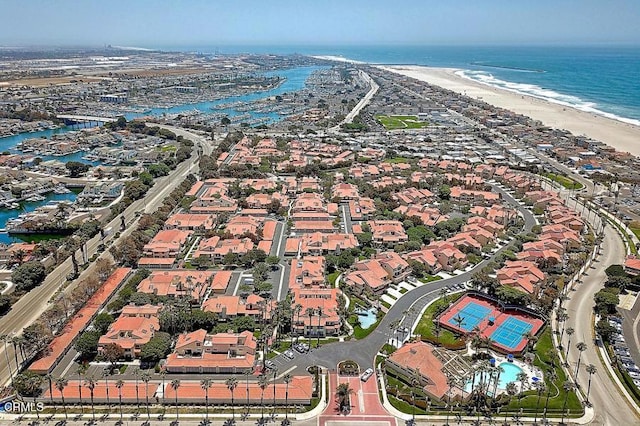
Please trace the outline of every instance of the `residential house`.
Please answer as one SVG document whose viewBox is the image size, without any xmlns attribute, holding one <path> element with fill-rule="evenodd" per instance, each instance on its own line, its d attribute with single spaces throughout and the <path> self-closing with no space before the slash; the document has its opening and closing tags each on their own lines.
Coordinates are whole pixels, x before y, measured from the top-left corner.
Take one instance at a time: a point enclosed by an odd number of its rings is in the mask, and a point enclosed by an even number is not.
<svg viewBox="0 0 640 426">
<path fill-rule="evenodd" d="M 105 335 L 101 336 L 98 342 L 98 352 L 100 355 L 106 346 L 113 343 L 119 345 L 124 351 L 124 358 L 131 359 L 138 357 L 143 345 L 149 342 L 149 341 L 160 328 L 158 318 L 155 316 L 148 318 L 141 316 L 134 317 L 126 316 L 120 316 L 117 320 L 110 325 L 108 330 Z"/>
<path fill-rule="evenodd" d="M 193 332 L 181 334 L 178 338 L 174 352 L 167 357 L 165 368 L 169 373 L 225 374 L 236 374 L 252 372 L 255 364 L 257 343 L 255 338 L 249 330 L 241 333 L 226 333 L 208 334 L 203 328 Z"/>
</svg>

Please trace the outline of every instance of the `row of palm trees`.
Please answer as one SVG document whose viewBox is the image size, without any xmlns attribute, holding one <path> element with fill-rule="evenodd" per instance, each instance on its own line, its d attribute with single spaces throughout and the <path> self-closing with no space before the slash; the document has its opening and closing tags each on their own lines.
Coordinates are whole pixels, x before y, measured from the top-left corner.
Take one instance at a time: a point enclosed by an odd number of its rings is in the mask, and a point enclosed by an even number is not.
<svg viewBox="0 0 640 426">
<path fill-rule="evenodd" d="M 89 390 L 92 419 L 95 420 L 94 390 L 99 381 L 93 376 L 89 376 L 78 381 L 78 387 L 81 411 L 84 415 L 82 399 L 82 390 L 83 386 Z M 138 370 L 134 372 L 136 379 L 136 403 L 140 409 L 138 377 L 145 385 L 145 396 L 147 419 L 150 420 L 149 384 L 151 377 L 150 373 Z M 53 395 L 51 391 L 54 386 L 60 393 L 66 420 L 68 417 L 67 404 L 63 393 L 68 384 L 68 380 L 63 377 L 53 380 L 51 376 L 47 376 L 49 381 L 51 401 L 53 406 Z M 200 381 L 200 385 L 205 393 L 205 422 L 209 424 L 209 390 L 213 385 L 214 381 L 208 377 Z M 235 423 L 235 391 L 239 383 L 237 377 L 229 377 L 225 383 L 231 394 L 232 419 Z M 264 420 L 264 394 L 269 385 L 269 381 L 266 375 L 260 375 L 257 383 L 261 389 L 261 399 L 260 403 L 262 416 Z M 174 393 L 176 414 L 176 420 L 179 420 L 179 408 L 178 391 L 182 382 L 178 379 L 173 379 L 169 384 Z M 291 374 L 285 374 L 282 379 L 285 384 L 285 419 L 288 423 L 288 411 L 289 385 L 292 379 Z M 123 416 L 122 389 L 126 383 L 122 380 L 117 380 L 115 385 L 118 390 L 118 399 L 120 418 L 122 422 Z M 249 378 L 251 374 L 247 373 L 246 408 L 249 413 Z M 273 397 L 274 411 L 276 404 L 276 372 L 274 372 L 273 389 Z M 164 393 L 166 373 L 161 375 L 163 394 L 162 403 L 163 407 L 165 403 Z M 105 383 L 107 395 L 107 404 L 110 405 L 108 380 L 105 374 Z M 85 374 L 79 370 L 80 375 Z"/>
</svg>

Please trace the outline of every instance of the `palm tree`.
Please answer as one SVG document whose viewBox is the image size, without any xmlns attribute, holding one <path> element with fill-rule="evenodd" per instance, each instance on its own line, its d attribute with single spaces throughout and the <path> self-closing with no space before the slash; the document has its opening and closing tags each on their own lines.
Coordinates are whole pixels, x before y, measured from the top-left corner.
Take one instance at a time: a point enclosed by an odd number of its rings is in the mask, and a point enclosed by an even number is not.
<svg viewBox="0 0 640 426">
<path fill-rule="evenodd" d="M 89 377 L 85 379 L 85 386 L 87 386 L 90 391 L 90 395 L 92 414 L 92 418 L 95 422 L 94 398 L 94 391 L 97 381 L 91 376 L 89 376 Z"/>
<path fill-rule="evenodd" d="M 578 380 L 578 373 L 580 366 L 582 352 L 583 352 L 587 349 L 587 345 L 583 342 L 579 342 L 576 346 L 577 350 L 578 348 L 579 354 L 576 369 L 575 376 L 576 384 Z"/>
<path fill-rule="evenodd" d="M 354 393 L 353 389 L 350 388 L 349 383 L 342 383 L 337 386 L 336 391 L 336 397 L 338 401 L 339 408 L 341 413 L 346 411 L 350 411 L 351 404 L 350 403 L 350 395 Z"/>
<path fill-rule="evenodd" d="M 275 417 L 276 407 L 276 381 L 278 369 L 274 367 L 273 372 L 273 403 L 274 409 L 273 414 Z"/>
<path fill-rule="evenodd" d="M 110 406 L 109 384 L 108 379 L 109 375 L 109 371 L 106 367 L 103 371 L 102 375 L 105 380 L 106 396 L 107 401 L 107 405 Z"/>
<path fill-rule="evenodd" d="M 292 376 L 288 373 L 284 375 L 283 380 L 285 384 L 285 424 L 288 424 L 288 394 L 289 384 L 292 380 Z"/>
<path fill-rule="evenodd" d="M 238 380 L 234 377 L 231 377 L 227 379 L 225 383 L 231 394 L 232 416 L 232 420 L 235 421 L 235 417 L 234 398 L 234 391 L 238 384 Z"/>
<path fill-rule="evenodd" d="M 461 316 L 459 312 L 455 317 L 452 318 L 452 319 L 456 324 L 459 329 L 462 329 L 461 325 L 464 323 L 464 317 Z"/>
<path fill-rule="evenodd" d="M 457 382 L 454 376 L 450 374 L 447 374 L 446 377 L 448 387 L 447 391 L 448 399 L 447 408 L 446 419 L 446 423 L 444 423 L 448 426 L 449 424 L 449 417 L 451 409 L 451 392 L 453 387 L 456 383 Z"/>
<path fill-rule="evenodd" d="M 122 403 L 122 388 L 124 385 L 124 381 L 120 379 L 121 380 L 117 380 L 116 385 L 116 386 L 118 390 L 119 406 L 120 416 L 120 422 L 122 423 L 123 418 Z"/>
<path fill-rule="evenodd" d="M 246 384 L 246 407 L 247 415 L 249 412 L 249 377 L 251 376 L 251 372 L 250 371 L 246 371 L 248 372 L 245 372 Z"/>
<path fill-rule="evenodd" d="M 170 385 L 174 391 L 175 393 L 175 399 L 176 417 L 176 421 L 180 420 L 179 419 L 178 398 L 178 393 L 177 391 L 180 386 L 180 381 L 179 379 L 175 379 L 171 381 Z"/>
<path fill-rule="evenodd" d="M 147 372 L 145 372 L 141 374 L 141 378 L 142 380 L 145 384 L 145 394 L 146 404 L 147 414 L 148 420 L 150 420 L 150 416 L 149 395 L 149 382 L 151 378 L 151 375 Z"/>
<path fill-rule="evenodd" d="M 311 350 L 311 343 L 312 325 L 311 327 L 312 322 L 312 318 L 315 313 L 315 310 L 312 308 L 308 308 L 305 310 L 305 314 L 309 317 L 309 332 L 308 337 L 309 343 L 309 347 Z"/>
<path fill-rule="evenodd" d="M 586 366 L 586 370 L 589 375 L 588 386 L 586 398 L 586 401 L 587 405 L 590 405 L 589 399 L 590 389 L 591 385 L 592 375 L 596 373 L 598 371 L 597 370 L 594 364 L 589 364 Z"/>
<path fill-rule="evenodd" d="M 548 370 L 547 376 L 548 382 L 549 380 L 549 384 L 547 387 L 547 392 L 544 410 L 544 417 L 542 418 L 546 419 L 547 418 L 547 414 L 548 406 L 550 395 L 551 390 L 557 378 L 557 374 L 555 368 L 554 370 L 553 368 Z"/>
<path fill-rule="evenodd" d="M 508 382 L 506 388 L 507 393 L 509 396 L 509 402 L 510 402 L 513 396 L 516 395 L 517 391 L 517 387 L 515 383 L 516 382 Z M 507 424 L 507 412 L 508 412 L 505 408 L 505 418 L 504 423 Z"/>
<path fill-rule="evenodd" d="M 567 347 L 565 357 L 567 365 L 568 363 L 568 356 L 571 343 L 571 337 L 574 333 L 575 331 L 572 327 L 568 327 L 566 330 L 566 333 L 568 337 Z"/>
<path fill-rule="evenodd" d="M 540 380 L 540 381 L 536 382 L 536 386 L 537 398 L 535 413 L 534 424 L 537 424 L 537 420 L 539 408 L 540 401 L 542 394 L 544 394 L 546 390 L 546 385 L 544 381 Z"/>
<path fill-rule="evenodd" d="M 64 395 L 64 390 L 68 383 L 67 379 L 63 378 L 64 377 L 60 377 L 56 379 L 55 384 L 56 389 L 60 392 L 63 406 L 65 414 L 65 419 L 69 418 L 68 417 L 67 409 L 65 400 Z"/>
<path fill-rule="evenodd" d="M 565 391 L 565 395 L 563 404 L 562 415 L 562 419 L 560 423 L 560 424 L 564 424 L 564 419 L 565 415 L 568 396 L 571 391 L 575 388 L 575 384 L 574 383 L 570 381 L 566 381 L 565 383 L 564 381 L 563 387 Z"/>
<path fill-rule="evenodd" d="M 45 378 L 48 380 L 49 389 L 50 399 L 51 404 L 54 408 L 54 412 L 57 411 L 57 408 L 54 403 L 53 396 L 53 376 L 50 374 L 46 374 Z"/>
<path fill-rule="evenodd" d="M 264 394 L 265 390 L 268 386 L 268 380 L 266 376 L 267 375 L 260 375 L 258 379 L 258 384 L 261 390 L 261 400 L 260 404 L 261 408 L 261 422 L 264 423 Z"/>
<path fill-rule="evenodd" d="M 494 371 L 497 373 L 494 382 L 493 397 L 494 403 L 497 395 L 497 388 L 499 383 L 500 377 L 505 371 L 503 367 L 499 365 L 497 365 Z"/>
<path fill-rule="evenodd" d="M 201 388 L 205 391 L 205 424 L 209 424 L 208 414 L 209 412 L 209 390 L 212 386 L 212 382 L 210 378 L 205 378 L 200 381 Z"/>
<path fill-rule="evenodd" d="M 161 377 L 162 381 L 162 404 L 164 408 L 165 400 L 165 381 L 167 373 L 165 369 L 163 368 L 160 372 Z"/>
<path fill-rule="evenodd" d="M 83 406 L 82 393 L 82 389 L 83 377 L 85 370 L 84 365 L 83 367 L 82 365 L 77 368 L 76 372 L 79 378 L 78 383 L 79 398 L 81 409 L 81 413 L 84 414 Z"/>
<path fill-rule="evenodd" d="M 562 327 L 560 336 L 559 340 L 560 344 L 561 344 L 564 332 L 565 332 L 566 320 L 570 319 L 569 318 L 569 315 L 563 310 L 557 314 L 557 321 L 563 323 L 563 327 Z"/>
<path fill-rule="evenodd" d="M 446 287 L 444 287 L 440 289 L 439 294 L 440 298 L 443 299 L 444 299 L 445 304 L 448 304 L 448 300 L 447 295 L 448 295 L 448 291 Z"/>
<path fill-rule="evenodd" d="M 318 316 L 318 321 L 317 340 L 317 346 L 319 349 L 320 344 L 319 342 L 320 338 L 321 322 L 323 314 L 323 311 L 321 307 L 319 307 L 316 312 L 316 313 Z"/>
<path fill-rule="evenodd" d="M 139 395 L 139 381 L 140 375 L 141 373 L 139 368 L 136 368 L 133 372 L 135 379 L 136 403 L 139 411 L 140 406 Z"/>
<path fill-rule="evenodd" d="M 516 378 L 520 383 L 520 391 L 518 397 L 520 406 L 521 408 L 521 402 L 523 395 L 525 383 L 526 383 L 528 379 L 528 375 L 523 372 L 521 372 L 517 374 Z"/>
<path fill-rule="evenodd" d="M 291 318 L 291 345 L 293 348 L 294 340 L 294 315 L 297 315 L 297 319 L 299 323 L 300 317 L 300 313 L 302 309 L 302 305 L 298 304 L 296 304 L 293 308 Z"/>
</svg>

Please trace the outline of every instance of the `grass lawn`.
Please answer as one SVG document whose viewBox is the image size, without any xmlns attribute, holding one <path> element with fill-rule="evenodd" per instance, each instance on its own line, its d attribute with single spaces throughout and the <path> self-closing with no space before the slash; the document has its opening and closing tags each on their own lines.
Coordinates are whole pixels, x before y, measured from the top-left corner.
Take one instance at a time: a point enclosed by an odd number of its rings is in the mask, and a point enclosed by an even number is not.
<svg viewBox="0 0 640 426">
<path fill-rule="evenodd" d="M 379 313 L 378 317 L 375 323 L 368 328 L 364 329 L 359 326 L 358 318 L 356 314 L 351 315 L 349 318 L 349 322 L 352 326 L 354 330 L 353 337 L 358 340 L 362 339 L 366 337 L 377 328 L 381 320 L 384 316 Z"/>
<path fill-rule="evenodd" d="M 408 158 L 399 156 L 390 159 L 386 159 L 384 160 L 385 162 L 394 164 L 397 163 L 406 163 L 409 161 Z"/>
<path fill-rule="evenodd" d="M 387 130 L 404 129 L 417 129 L 427 127 L 428 123 L 421 121 L 419 121 L 417 116 L 391 116 L 379 115 L 375 117 Z"/>
<path fill-rule="evenodd" d="M 637 255 L 638 251 L 633 241 L 626 231 L 615 221 L 611 219 L 608 218 L 607 221 L 609 222 L 618 229 L 623 236 L 627 243 L 632 254 Z M 632 230 L 634 233 L 636 232 Z"/>
<path fill-rule="evenodd" d="M 567 379 L 566 375 L 560 366 L 555 366 L 557 378 L 553 383 L 549 381 L 548 375 L 545 374 L 545 381 L 551 392 L 551 397 L 549 400 L 549 410 L 554 416 L 560 415 L 564 402 L 566 392 L 562 386 Z M 552 343 L 551 334 L 551 330 L 548 326 L 540 336 L 536 346 L 535 351 L 537 356 L 533 363 L 546 374 L 551 366 L 550 359 L 548 355 L 550 351 L 556 351 Z M 567 407 L 570 411 L 572 418 L 582 414 L 583 409 L 574 390 L 569 393 L 567 400 Z M 522 399 L 521 404 L 525 412 L 534 412 L 538 398 L 534 391 L 526 391 Z M 518 410 L 520 406 L 517 397 L 514 397 L 511 403 L 507 406 L 509 410 Z M 541 406 L 544 406 L 546 394 L 541 398 Z"/>
<path fill-rule="evenodd" d="M 335 283 L 338 277 L 341 273 L 340 271 L 336 271 L 332 273 L 327 275 L 327 279 L 331 287 L 335 287 Z"/>
<path fill-rule="evenodd" d="M 435 326 L 433 320 L 439 311 L 440 312 L 442 307 L 454 302 L 460 298 L 462 294 L 456 294 L 447 297 L 447 301 L 440 299 L 433 303 L 426 309 L 419 322 L 414 332 L 415 334 L 419 334 L 426 338 L 429 338 L 434 340 L 438 339 L 441 343 L 448 344 L 459 344 L 461 341 L 455 334 L 448 330 L 442 328 L 438 337 L 436 337 Z"/>
<path fill-rule="evenodd" d="M 565 188 L 574 190 L 583 188 L 582 184 L 568 177 L 552 173 L 548 173 L 544 175 L 553 181 L 557 182 Z"/>
<path fill-rule="evenodd" d="M 418 280 L 424 283 L 427 283 L 439 280 L 443 279 L 442 278 L 442 277 L 435 275 L 427 275 L 424 277 Z"/>
<path fill-rule="evenodd" d="M 386 307 L 388 310 L 391 306 L 391 304 L 385 301 L 382 301 L 380 302 L 382 306 Z"/>
</svg>

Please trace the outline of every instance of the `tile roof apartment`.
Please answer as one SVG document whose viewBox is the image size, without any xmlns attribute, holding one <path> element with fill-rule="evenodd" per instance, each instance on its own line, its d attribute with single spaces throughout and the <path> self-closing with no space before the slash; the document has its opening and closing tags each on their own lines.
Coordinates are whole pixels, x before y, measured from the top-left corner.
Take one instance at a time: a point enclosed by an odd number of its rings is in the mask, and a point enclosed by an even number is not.
<svg viewBox="0 0 640 426">
<path fill-rule="evenodd" d="M 165 368 L 169 373 L 196 373 L 205 374 L 210 373 L 219 374 L 223 373 L 230 374 L 252 372 L 255 364 L 257 343 L 251 331 L 245 331 L 241 333 L 226 333 L 208 334 L 203 328 L 192 332 L 179 335 L 174 352 L 167 357 Z"/>
<path fill-rule="evenodd" d="M 371 230 L 374 244 L 381 246 L 391 246 L 408 241 L 408 237 L 404 230 L 402 223 L 395 220 L 375 220 L 367 222 Z"/>
<path fill-rule="evenodd" d="M 247 238 L 241 238 L 222 239 L 218 236 L 213 236 L 213 237 L 201 240 L 197 248 L 193 253 L 193 258 L 203 257 L 211 259 L 215 261 L 221 261 L 229 253 L 233 253 L 241 256 L 247 253 L 254 248 L 255 245 L 251 239 Z"/>
<path fill-rule="evenodd" d="M 267 302 L 265 299 L 255 294 L 250 294 L 245 298 L 240 296 L 226 295 L 217 295 L 206 300 L 202 305 L 202 310 L 206 312 L 212 312 L 216 314 L 219 321 L 229 321 L 241 316 L 249 316 L 257 320 L 262 319 L 263 315 L 266 319 L 270 319 L 273 308 L 272 304 Z"/>
<path fill-rule="evenodd" d="M 636 258 L 634 255 L 630 255 L 625 259 L 624 266 L 624 271 L 631 275 L 635 276 L 640 275 L 640 259 Z"/>
<path fill-rule="evenodd" d="M 124 357 L 128 359 L 132 359 L 139 356 L 142 346 L 148 342 L 160 328 L 159 321 L 156 316 L 147 317 L 141 316 L 125 316 L 121 315 L 115 322 L 110 325 L 108 331 L 98 340 L 98 353 L 101 354 L 106 346 L 110 344 L 116 344 L 124 349 Z"/>
<path fill-rule="evenodd" d="M 498 280 L 501 285 L 505 285 L 516 288 L 530 295 L 536 294 L 536 287 L 545 282 L 546 275 L 537 267 L 535 263 L 528 261 L 507 261 L 504 267 L 496 271 L 496 275 Z"/>
<path fill-rule="evenodd" d="M 164 229 L 177 229 L 185 231 L 193 231 L 199 233 L 209 230 L 214 229 L 216 224 L 216 215 L 212 214 L 201 214 L 181 213 L 177 213 L 168 218 L 164 225 Z"/>
<path fill-rule="evenodd" d="M 325 277 L 325 269 L 326 265 L 324 256 L 306 256 L 300 259 L 292 259 L 291 264 L 291 268 L 289 282 L 289 288 L 291 289 L 315 287 L 325 287 L 326 282 Z"/>
<path fill-rule="evenodd" d="M 414 377 L 418 379 L 422 388 L 429 396 L 438 400 L 442 400 L 449 390 L 445 373 L 443 363 L 434 353 L 434 348 L 427 343 L 419 341 L 417 342 L 407 343 L 391 354 L 385 361 L 385 370 L 389 370 L 393 373 L 412 378 Z"/>
<path fill-rule="evenodd" d="M 354 266 L 355 270 L 347 273 L 343 279 L 345 284 L 361 294 L 368 290 L 379 296 L 393 283 L 398 283 L 407 277 L 410 272 L 409 264 L 395 252 L 383 252 L 374 256 L 372 259 L 356 262 Z"/>
<path fill-rule="evenodd" d="M 321 336 L 319 337 L 331 336 L 340 334 L 342 321 L 338 312 L 338 298 L 341 294 L 340 290 L 336 288 L 299 288 L 293 290 L 293 306 L 299 305 L 300 308 L 294 312 L 292 328 L 295 334 L 299 336 L 314 337 Z"/>
<path fill-rule="evenodd" d="M 173 298 L 177 298 L 189 296 L 193 302 L 198 304 L 202 302 L 209 293 L 216 294 L 223 294 L 228 286 L 232 273 L 231 271 L 206 271 L 184 270 L 168 270 L 166 271 L 153 271 L 148 277 L 141 281 L 138 285 L 137 291 L 144 293 Z"/>
<path fill-rule="evenodd" d="M 299 237 L 291 237 L 286 240 L 285 255 L 309 255 L 316 256 L 338 252 L 342 250 L 358 247 L 358 242 L 356 237 L 352 234 L 328 234 L 317 232 L 305 234 Z"/>
<path fill-rule="evenodd" d="M 192 233 L 191 231 L 185 231 L 178 229 L 172 229 L 159 231 L 153 239 L 143 247 L 143 254 L 145 257 L 160 258 L 174 258 L 179 254 L 180 254 Z"/>
</svg>

